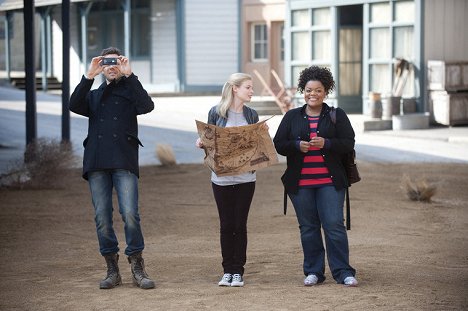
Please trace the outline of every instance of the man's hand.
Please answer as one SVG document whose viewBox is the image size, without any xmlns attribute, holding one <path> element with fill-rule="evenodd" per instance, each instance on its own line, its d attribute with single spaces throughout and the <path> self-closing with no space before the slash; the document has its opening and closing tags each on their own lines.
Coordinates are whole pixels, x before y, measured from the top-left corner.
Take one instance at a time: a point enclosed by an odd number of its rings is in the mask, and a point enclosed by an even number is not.
<svg viewBox="0 0 468 311">
<path fill-rule="evenodd" d="M 87 72 L 86 77 L 89 79 L 94 79 L 95 76 L 99 75 L 102 71 L 102 66 L 100 65 L 102 58 L 102 56 L 97 56 L 99 57 L 94 57 L 91 61 L 90 65 Z"/>
<path fill-rule="evenodd" d="M 130 63 L 127 57 L 121 55 L 118 58 L 120 62 L 120 69 L 121 73 L 127 77 L 131 75 L 132 74 L 132 70 L 130 64 Z"/>
</svg>

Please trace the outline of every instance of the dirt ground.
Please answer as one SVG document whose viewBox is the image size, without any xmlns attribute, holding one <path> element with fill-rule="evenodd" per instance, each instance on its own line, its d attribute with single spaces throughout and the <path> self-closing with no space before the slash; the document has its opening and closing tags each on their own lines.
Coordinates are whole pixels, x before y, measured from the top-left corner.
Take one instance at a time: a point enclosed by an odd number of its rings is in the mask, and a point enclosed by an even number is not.
<svg viewBox="0 0 468 311">
<path fill-rule="evenodd" d="M 181 165 L 170 168 L 155 166 L 141 168 L 140 207 L 146 246 L 144 254 L 148 274 L 158 282 L 155 290 L 141 290 L 132 285 L 129 265 L 122 254 L 125 244 L 121 220 L 116 213 L 115 222 L 122 249 L 120 264 L 124 284 L 112 290 L 98 290 L 98 283 L 105 274 L 105 264 L 98 251 L 92 208 L 87 183 L 81 179 L 78 169 L 62 190 L 0 190 L 0 310 L 306 310 L 468 310 L 468 166 L 456 164 L 391 164 L 359 163 L 363 181 L 351 187 L 352 228 L 349 234 L 351 263 L 356 269 L 360 287 L 347 288 L 334 282 L 327 267 L 325 284 L 313 287 L 303 287 L 302 256 L 297 222 L 290 202 L 287 216 L 282 215 L 282 187 L 279 179 L 285 167 L 280 164 L 259 171 L 256 192 L 248 222 L 249 238 L 244 288 L 221 288 L 216 285 L 222 273 L 217 212 L 211 190 L 208 169 L 202 165 Z M 438 190 L 431 204 L 409 201 L 400 187 L 404 172 L 413 177 L 424 177 L 437 184 Z"/>
</svg>

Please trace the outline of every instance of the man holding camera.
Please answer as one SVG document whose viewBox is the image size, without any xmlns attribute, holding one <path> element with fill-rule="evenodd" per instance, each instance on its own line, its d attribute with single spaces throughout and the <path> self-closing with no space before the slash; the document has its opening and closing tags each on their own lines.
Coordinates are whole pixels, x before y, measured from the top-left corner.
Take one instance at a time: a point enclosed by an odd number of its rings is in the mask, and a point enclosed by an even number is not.
<svg viewBox="0 0 468 311">
<path fill-rule="evenodd" d="M 145 289 L 154 288 L 154 281 L 149 278 L 145 270 L 142 255 L 144 244 L 138 209 L 138 179 L 139 175 L 138 148 L 142 145 L 138 138 L 138 130 L 137 115 L 148 113 L 154 109 L 154 103 L 137 78 L 132 72 L 128 58 L 122 55 L 119 49 L 110 47 L 103 50 L 100 56 L 93 58 L 86 75 L 82 78 L 70 98 L 70 110 L 89 118 L 88 127 L 88 135 L 84 141 L 83 178 L 88 180 L 95 212 L 95 219 L 100 251 L 107 264 L 107 276 L 100 283 L 100 289 L 110 289 L 122 283 L 118 265 L 118 242 L 113 227 L 113 213 L 112 194 L 114 187 L 117 194 L 119 209 L 123 222 L 127 247 L 125 251 L 130 264 L 134 283 L 139 287 Z M 91 90 L 95 77 L 102 73 L 106 79 L 97 89 Z"/>
</svg>

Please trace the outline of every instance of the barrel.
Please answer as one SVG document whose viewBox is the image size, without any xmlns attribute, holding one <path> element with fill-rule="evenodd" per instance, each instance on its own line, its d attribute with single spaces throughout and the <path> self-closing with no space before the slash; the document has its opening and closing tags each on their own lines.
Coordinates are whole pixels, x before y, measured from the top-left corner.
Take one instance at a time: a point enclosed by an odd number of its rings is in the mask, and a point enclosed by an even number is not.
<svg viewBox="0 0 468 311">
<path fill-rule="evenodd" d="M 381 94 L 376 92 L 370 92 L 369 95 L 369 111 L 370 115 L 372 118 L 381 119 L 382 117 L 382 109 Z"/>
<path fill-rule="evenodd" d="M 392 120 L 392 116 L 395 115 L 399 115 L 400 111 L 401 97 L 397 97 L 391 96 L 382 100 L 382 107 L 383 109 L 382 118 L 386 120 Z"/>
</svg>

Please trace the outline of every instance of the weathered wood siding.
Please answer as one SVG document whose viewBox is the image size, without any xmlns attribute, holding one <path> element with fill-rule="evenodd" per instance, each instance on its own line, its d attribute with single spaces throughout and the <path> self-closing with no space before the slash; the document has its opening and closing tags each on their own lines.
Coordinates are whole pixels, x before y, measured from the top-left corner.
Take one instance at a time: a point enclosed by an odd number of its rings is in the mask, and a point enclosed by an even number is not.
<svg viewBox="0 0 468 311">
<path fill-rule="evenodd" d="M 424 59 L 426 63 L 429 60 L 462 61 L 468 60 L 468 18 L 468 0 L 426 0 L 424 3 L 424 46 Z"/>
<path fill-rule="evenodd" d="M 212 0 L 187 0 L 185 4 L 185 53 L 186 65 L 185 69 L 187 86 L 221 85 L 225 82 L 230 74 L 238 71 L 239 59 L 239 55 L 238 47 L 240 43 L 238 35 L 238 0 L 232 0 L 214 1 Z"/>
<path fill-rule="evenodd" d="M 152 17 L 151 34 L 152 40 L 151 44 L 152 52 L 152 84 L 157 86 L 157 89 L 163 91 L 174 91 L 178 88 L 177 67 L 176 23 L 175 6 L 175 0 L 161 0 L 152 2 Z"/>
</svg>

